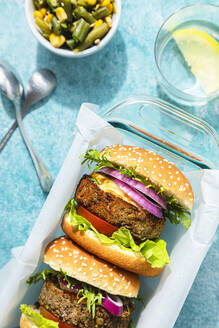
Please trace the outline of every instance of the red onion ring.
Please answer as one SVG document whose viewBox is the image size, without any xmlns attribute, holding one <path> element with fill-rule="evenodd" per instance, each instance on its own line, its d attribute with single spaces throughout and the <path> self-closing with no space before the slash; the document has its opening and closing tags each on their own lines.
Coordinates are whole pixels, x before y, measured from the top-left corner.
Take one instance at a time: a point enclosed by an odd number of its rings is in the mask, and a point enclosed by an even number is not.
<svg viewBox="0 0 219 328">
<path fill-rule="evenodd" d="M 76 285 L 72 285 L 68 287 L 68 282 L 65 280 L 61 278 L 59 278 L 59 282 L 61 289 L 66 291 L 74 293 L 78 293 L 78 292 L 81 288 L 82 287 L 78 284 Z"/>
<path fill-rule="evenodd" d="M 112 178 L 112 181 L 114 181 L 122 191 L 123 191 L 138 204 L 144 209 L 156 216 L 156 217 L 161 218 L 163 217 L 162 210 L 159 206 L 153 203 L 134 189 L 124 182 L 121 181 L 115 178 Z"/>
<path fill-rule="evenodd" d="M 166 203 L 162 198 L 162 197 L 157 194 L 152 188 L 148 188 L 142 183 L 129 177 L 127 177 L 123 174 L 122 174 L 117 170 L 107 167 L 105 167 L 101 169 L 101 171 L 118 179 L 141 192 L 152 199 L 157 203 L 163 208 L 166 209 Z"/>
<path fill-rule="evenodd" d="M 106 293 L 102 300 L 102 304 L 108 312 L 109 312 L 115 316 L 121 316 L 123 312 L 123 303 L 120 297 L 118 296 L 110 295 L 110 296 Z"/>
</svg>

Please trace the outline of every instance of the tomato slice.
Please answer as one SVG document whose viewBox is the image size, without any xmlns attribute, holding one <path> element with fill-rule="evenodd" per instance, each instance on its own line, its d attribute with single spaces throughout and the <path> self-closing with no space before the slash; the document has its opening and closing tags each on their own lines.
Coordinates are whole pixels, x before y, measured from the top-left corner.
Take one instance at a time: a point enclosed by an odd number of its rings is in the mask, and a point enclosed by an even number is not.
<svg viewBox="0 0 219 328">
<path fill-rule="evenodd" d="M 78 214 L 82 216 L 90 222 L 98 231 L 98 232 L 102 233 L 107 236 L 111 236 L 113 233 L 114 232 L 118 230 L 119 229 L 115 226 L 111 224 L 100 218 L 82 206 L 79 206 L 77 212 Z"/>
<path fill-rule="evenodd" d="M 40 306 L 40 314 L 45 318 L 59 323 L 59 328 L 80 328 L 76 326 L 72 326 L 66 323 L 60 321 L 59 318 L 58 318 L 53 314 L 47 310 L 42 306 Z"/>
</svg>

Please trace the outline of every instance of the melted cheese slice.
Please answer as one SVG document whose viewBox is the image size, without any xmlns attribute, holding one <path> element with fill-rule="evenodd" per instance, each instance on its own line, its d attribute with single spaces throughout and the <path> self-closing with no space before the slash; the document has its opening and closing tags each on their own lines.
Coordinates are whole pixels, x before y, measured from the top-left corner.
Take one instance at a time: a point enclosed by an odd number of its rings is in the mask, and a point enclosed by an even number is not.
<svg viewBox="0 0 219 328">
<path fill-rule="evenodd" d="M 99 188 L 105 192 L 107 192 L 112 194 L 120 198 L 129 203 L 133 204 L 133 205 L 138 207 L 138 204 L 134 201 L 125 193 L 118 187 L 116 183 L 111 180 L 110 178 L 105 176 L 105 175 L 98 173 L 93 173 L 92 176 L 93 178 L 97 179 L 99 183 L 98 186 Z"/>
</svg>

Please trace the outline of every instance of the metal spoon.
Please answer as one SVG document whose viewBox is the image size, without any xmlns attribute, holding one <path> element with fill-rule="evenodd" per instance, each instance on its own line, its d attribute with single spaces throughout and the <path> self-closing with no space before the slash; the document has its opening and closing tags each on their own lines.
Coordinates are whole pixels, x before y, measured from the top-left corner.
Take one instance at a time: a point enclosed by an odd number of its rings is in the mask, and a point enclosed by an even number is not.
<svg viewBox="0 0 219 328">
<path fill-rule="evenodd" d="M 43 99 L 52 93 L 56 86 L 56 78 L 55 76 L 50 70 L 46 69 L 39 69 L 41 70 L 35 72 L 32 76 L 28 82 L 27 88 L 27 92 L 25 102 L 23 107 L 21 111 L 22 117 L 23 117 L 29 108 L 34 104 Z M 15 130 L 17 126 L 17 121 L 15 121 L 10 128 L 6 134 L 3 138 L 0 143 L 0 152 L 2 151 L 11 136 Z"/>
<path fill-rule="evenodd" d="M 16 113 L 16 117 L 20 131 L 33 161 L 38 176 L 40 181 L 41 186 L 44 192 L 49 192 L 52 186 L 53 182 L 52 178 L 37 154 L 34 150 L 31 144 L 26 135 L 23 127 L 21 114 L 20 110 L 24 95 L 24 90 L 22 84 L 18 80 L 15 74 L 8 64 L 0 62 L 0 89 L 6 97 L 8 97 L 13 103 L 15 107 Z"/>
</svg>

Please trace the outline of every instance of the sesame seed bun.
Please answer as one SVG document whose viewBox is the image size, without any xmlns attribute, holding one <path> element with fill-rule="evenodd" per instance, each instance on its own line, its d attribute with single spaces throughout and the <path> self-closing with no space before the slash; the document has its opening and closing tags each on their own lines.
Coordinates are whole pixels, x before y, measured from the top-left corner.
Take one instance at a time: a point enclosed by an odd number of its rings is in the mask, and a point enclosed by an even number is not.
<svg viewBox="0 0 219 328">
<path fill-rule="evenodd" d="M 117 245 L 112 245 L 102 244 L 99 240 L 94 232 L 90 230 L 84 231 L 80 231 L 74 228 L 71 224 L 69 215 L 65 214 L 63 218 L 62 224 L 62 228 L 65 233 L 73 240 L 78 244 L 92 253 L 124 269 L 144 276 L 153 277 L 159 275 L 164 268 L 152 268 L 150 264 L 146 260 L 142 254 L 127 250 L 123 250 Z"/>
<path fill-rule="evenodd" d="M 119 295 L 129 297 L 137 297 L 140 286 L 139 277 L 133 273 L 127 272 L 112 265 L 90 254 L 74 243 L 68 237 L 61 237 L 52 241 L 46 248 L 43 261 L 56 271 L 63 270 L 67 275 L 76 279 L 94 286 L 114 295 Z"/>
<path fill-rule="evenodd" d="M 159 155 L 152 151 L 146 150 L 145 149 L 133 146 L 117 145 L 107 147 L 101 151 L 101 154 L 105 153 L 105 157 L 113 163 L 119 166 L 122 166 L 128 169 L 131 168 L 136 168 L 136 173 L 141 176 L 148 178 L 151 183 L 157 186 L 166 188 L 165 189 L 164 193 L 169 196 L 174 196 L 180 205 L 185 209 L 191 211 L 193 206 L 194 201 L 194 197 L 193 193 L 192 188 L 188 180 L 184 175 L 174 164 L 169 162 L 165 159 Z"/>
</svg>

